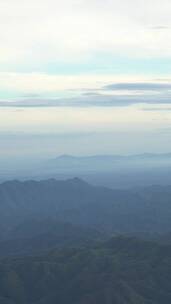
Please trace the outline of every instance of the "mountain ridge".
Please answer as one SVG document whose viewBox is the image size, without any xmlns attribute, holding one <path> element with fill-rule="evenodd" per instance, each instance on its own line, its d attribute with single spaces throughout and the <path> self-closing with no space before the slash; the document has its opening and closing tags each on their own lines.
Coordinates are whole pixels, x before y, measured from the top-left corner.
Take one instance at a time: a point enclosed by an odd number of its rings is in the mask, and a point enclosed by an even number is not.
<svg viewBox="0 0 171 304">
<path fill-rule="evenodd" d="M 38 181 L 11 181 L 0 184 L 0 215 L 1 225 L 5 227 L 9 227 L 27 219 L 34 218 L 56 217 L 59 221 L 72 223 L 78 225 L 83 225 L 90 228 L 100 229 L 106 231 L 125 232 L 147 231 L 150 229 L 155 232 L 167 232 L 171 231 L 171 203 L 170 199 L 171 195 L 171 186 L 166 186 L 127 190 L 117 189 L 113 189 L 97 186 L 93 186 L 77 178 L 61 181 L 53 179 Z"/>
</svg>

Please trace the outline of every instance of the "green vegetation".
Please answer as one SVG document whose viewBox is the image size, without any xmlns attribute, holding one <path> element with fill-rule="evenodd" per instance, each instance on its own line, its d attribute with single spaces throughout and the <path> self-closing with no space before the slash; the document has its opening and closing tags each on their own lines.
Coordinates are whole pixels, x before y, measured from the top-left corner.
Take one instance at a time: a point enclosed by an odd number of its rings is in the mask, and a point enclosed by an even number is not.
<svg viewBox="0 0 171 304">
<path fill-rule="evenodd" d="M 161 245 L 154 242 L 150 242 L 139 240 L 136 238 L 116 237 L 107 242 L 87 248 L 85 247 L 55 250 L 43 256 L 5 259 L 0 261 L 0 303 L 5 304 L 54 304 L 58 303 L 63 304 L 139 304 L 171 304 L 171 245 Z"/>
</svg>

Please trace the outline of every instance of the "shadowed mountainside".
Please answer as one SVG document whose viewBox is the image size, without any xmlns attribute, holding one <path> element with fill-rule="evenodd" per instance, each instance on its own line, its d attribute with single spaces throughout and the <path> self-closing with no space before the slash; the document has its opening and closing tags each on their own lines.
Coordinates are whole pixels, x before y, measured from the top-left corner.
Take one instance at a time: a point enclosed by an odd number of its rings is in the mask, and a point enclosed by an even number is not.
<svg viewBox="0 0 171 304">
<path fill-rule="evenodd" d="M 54 179 L 39 181 L 30 181 L 22 182 L 16 181 L 6 182 L 0 185 L 0 212 L 1 234 L 1 239 L 11 238 L 13 229 L 18 225 L 33 219 L 36 220 L 44 220 L 48 218 L 57 220 L 59 222 L 69 222 L 74 225 L 80 225 L 87 228 L 98 230 L 106 233 L 121 232 L 154 232 L 165 233 L 171 231 L 171 186 L 164 187 L 156 186 L 134 190 L 113 190 L 102 187 L 95 187 L 77 178 L 64 181 L 58 181 Z"/>
</svg>

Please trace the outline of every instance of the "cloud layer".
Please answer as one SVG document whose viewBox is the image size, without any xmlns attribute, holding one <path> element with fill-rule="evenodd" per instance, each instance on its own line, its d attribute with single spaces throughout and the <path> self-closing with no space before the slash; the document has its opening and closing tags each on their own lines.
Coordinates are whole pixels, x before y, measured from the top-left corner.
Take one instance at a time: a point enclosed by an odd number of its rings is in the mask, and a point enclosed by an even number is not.
<svg viewBox="0 0 171 304">
<path fill-rule="evenodd" d="M 115 82 L 115 77 L 119 75 L 127 75 L 127 81 L 131 82 L 130 75 L 149 76 L 170 74 L 171 55 L 171 18 L 171 0 L 163 0 L 161 6 L 161 0 L 122 0 L 118 1 L 114 0 L 32 0 L 28 1 L 18 0 L 7 0 L 0 4 L 0 18 L 1 22 L 0 33 L 0 78 L 1 82 L 0 93 L 0 98 L 18 97 L 22 95 L 42 95 L 50 97 L 56 92 L 59 98 L 61 91 L 80 89 L 81 84 L 89 89 L 102 85 L 106 86 Z M 148 90 L 156 90 L 155 84 L 149 84 Z M 114 84 L 113 89 L 118 90 L 119 86 L 125 86 Z M 99 76 L 103 76 L 105 80 L 99 83 Z M 97 77 L 96 83 L 91 79 Z M 86 81 L 82 81 L 83 74 Z M 140 90 L 144 90 L 143 83 Z M 128 91 L 133 89 L 127 86 Z M 75 77 L 76 73 L 81 79 Z"/>
<path fill-rule="evenodd" d="M 22 0 L 6 0 L 1 6 L 0 12 L 1 24 L 0 34 L 1 38 L 1 60 L 5 61 L 10 64 L 21 63 L 23 64 L 26 59 L 32 62 L 46 60 L 52 62 L 59 60 L 76 61 L 99 51 L 111 52 L 115 54 L 125 53 L 134 56 L 170 56 L 171 45 L 170 38 L 171 19 L 170 21 L 171 4 L 169 0 L 163 0 L 162 5 L 160 0 L 125 0 L 118 1 L 114 0 L 90 0 L 63 0 L 62 2 L 58 0 L 40 0 L 27 2 Z"/>
<path fill-rule="evenodd" d="M 16 98 L 0 98 L 0 106 L 59 106 L 69 106 L 67 107 L 75 106 L 82 107 L 101 106 L 105 107 L 114 106 L 121 107 L 136 104 L 156 104 L 167 105 L 171 104 L 171 79 L 149 79 L 139 80 L 142 78 L 134 77 L 127 77 L 122 81 L 123 77 L 120 77 L 120 82 L 118 82 L 120 76 L 104 75 L 98 75 L 66 76 L 39 74 L 16 74 L 12 73 L 9 75 L 8 73 L 0 75 L 1 85 L 9 92 L 15 92 Z"/>
</svg>

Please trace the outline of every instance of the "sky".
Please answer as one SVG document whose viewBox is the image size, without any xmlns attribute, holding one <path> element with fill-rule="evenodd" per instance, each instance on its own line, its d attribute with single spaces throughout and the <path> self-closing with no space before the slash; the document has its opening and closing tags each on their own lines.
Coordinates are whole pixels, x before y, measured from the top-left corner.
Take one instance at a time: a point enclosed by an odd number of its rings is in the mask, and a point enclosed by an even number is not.
<svg viewBox="0 0 171 304">
<path fill-rule="evenodd" d="M 150 152 L 166 152 L 171 151 L 169 140 L 171 125 L 171 20 L 171 0 L 122 0 L 118 1 L 112 0 L 33 0 L 7 0 L 0 3 L 0 133 L 1 150 L 0 156 L 9 156 L 25 154 L 46 154 L 51 155 L 63 153 L 76 154 L 98 154 Z"/>
<path fill-rule="evenodd" d="M 37 97 L 60 97 L 72 93 L 68 91 L 76 90 L 80 94 L 82 90 L 91 89 L 97 89 L 114 82 L 127 82 L 136 81 L 151 82 L 170 81 L 171 53 L 171 22 L 170 18 L 171 4 L 170 0 L 153 0 L 123 0 L 119 1 L 111 0 L 32 0 L 28 1 L 22 0 L 7 0 L 0 3 L 0 18 L 1 22 L 0 33 L 0 100 L 6 100 L 10 98 Z"/>
</svg>

